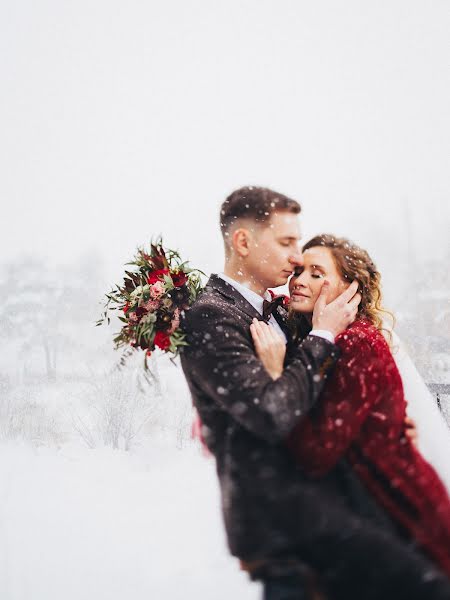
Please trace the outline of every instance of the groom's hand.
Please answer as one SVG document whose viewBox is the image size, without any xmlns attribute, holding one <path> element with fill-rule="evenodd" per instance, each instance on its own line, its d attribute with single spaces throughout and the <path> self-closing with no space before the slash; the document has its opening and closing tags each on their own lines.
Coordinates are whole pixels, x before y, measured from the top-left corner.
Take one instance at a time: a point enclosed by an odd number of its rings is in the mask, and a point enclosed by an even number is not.
<svg viewBox="0 0 450 600">
<path fill-rule="evenodd" d="M 312 324 L 313 329 L 330 331 L 335 337 L 344 331 L 355 319 L 359 305 L 361 301 L 361 295 L 357 292 L 358 288 L 358 282 L 354 281 L 341 295 L 327 305 L 327 299 L 329 291 L 329 282 L 325 280 L 313 311 Z"/>
<path fill-rule="evenodd" d="M 407 416 L 406 415 L 404 422 L 405 430 L 405 434 L 412 444 L 417 447 L 418 443 L 418 434 L 415 422 L 414 420 Z"/>
</svg>

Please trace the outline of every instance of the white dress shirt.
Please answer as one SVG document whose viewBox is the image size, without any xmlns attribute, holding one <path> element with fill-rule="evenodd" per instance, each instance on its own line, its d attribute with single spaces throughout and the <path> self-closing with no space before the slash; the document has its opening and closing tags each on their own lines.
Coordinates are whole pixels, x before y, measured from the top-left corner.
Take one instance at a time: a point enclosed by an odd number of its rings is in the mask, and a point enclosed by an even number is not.
<svg viewBox="0 0 450 600">
<path fill-rule="evenodd" d="M 228 283 L 238 291 L 262 316 L 263 314 L 263 305 L 264 299 L 269 301 L 273 298 L 267 290 L 264 294 L 264 298 L 244 285 L 236 281 L 222 273 L 218 276 Z M 286 343 L 288 342 L 285 334 L 273 315 L 272 313 L 269 318 L 268 322 L 284 339 Z"/>
<path fill-rule="evenodd" d="M 267 289 L 263 297 L 242 284 L 229 277 L 223 273 L 219 273 L 218 276 L 237 290 L 262 316 L 263 314 L 263 299 L 269 300 L 273 299 Z M 325 339 L 332 343 L 336 340 L 331 332 L 323 330 L 312 330 L 309 335 L 314 335 Z M 272 313 L 269 318 L 268 322 L 284 339 L 287 344 L 287 339 L 285 334 Z"/>
</svg>

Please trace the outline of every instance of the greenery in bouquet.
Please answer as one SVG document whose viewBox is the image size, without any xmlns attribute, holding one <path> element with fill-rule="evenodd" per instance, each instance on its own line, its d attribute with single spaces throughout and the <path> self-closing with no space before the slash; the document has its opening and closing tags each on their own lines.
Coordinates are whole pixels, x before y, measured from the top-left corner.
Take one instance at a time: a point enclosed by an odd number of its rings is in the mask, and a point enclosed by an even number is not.
<svg viewBox="0 0 450 600">
<path fill-rule="evenodd" d="M 145 351 L 145 365 L 147 369 L 147 358 L 157 348 L 171 354 L 173 358 L 178 355 L 180 347 L 186 345 L 185 336 L 180 327 L 180 319 L 183 312 L 189 308 L 203 289 L 201 278 L 204 273 L 197 269 L 188 268 L 188 262 L 183 262 L 178 252 L 170 249 L 164 249 L 161 237 L 155 243 L 151 242 L 149 253 L 140 247 L 133 261 L 125 264 L 131 269 L 126 270 L 122 285 L 115 285 L 106 296 L 107 300 L 102 316 L 95 325 L 100 325 L 106 321 L 110 324 L 110 312 L 117 310 L 123 313 L 118 318 L 124 324 L 113 340 L 116 349 L 127 348 L 121 359 L 122 366 L 127 356 L 139 349 Z"/>
</svg>

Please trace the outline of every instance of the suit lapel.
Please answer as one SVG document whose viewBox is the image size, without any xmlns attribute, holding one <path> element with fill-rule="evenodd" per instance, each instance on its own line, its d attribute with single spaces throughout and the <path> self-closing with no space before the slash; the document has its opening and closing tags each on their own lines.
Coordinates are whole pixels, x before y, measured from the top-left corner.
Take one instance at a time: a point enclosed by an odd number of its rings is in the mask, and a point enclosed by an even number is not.
<svg viewBox="0 0 450 600">
<path fill-rule="evenodd" d="M 262 315 L 229 283 L 225 281 L 216 274 L 212 274 L 206 285 L 209 290 L 219 294 L 229 302 L 235 305 L 251 318 L 262 319 Z M 273 314 L 278 323 L 285 334 L 287 338 L 287 357 L 298 344 L 293 338 L 293 334 L 287 323 L 287 311 L 280 306 Z"/>
<path fill-rule="evenodd" d="M 211 288 L 226 298 L 234 304 L 251 318 L 256 318 L 260 320 L 262 319 L 262 315 L 229 283 L 225 281 L 216 274 L 212 274 L 205 287 Z"/>
</svg>

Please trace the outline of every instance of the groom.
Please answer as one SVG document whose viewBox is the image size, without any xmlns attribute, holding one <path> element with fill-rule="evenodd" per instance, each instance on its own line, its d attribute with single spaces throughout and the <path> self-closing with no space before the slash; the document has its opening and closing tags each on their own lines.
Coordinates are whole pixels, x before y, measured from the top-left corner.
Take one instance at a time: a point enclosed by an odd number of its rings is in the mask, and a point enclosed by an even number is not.
<svg viewBox="0 0 450 600">
<path fill-rule="evenodd" d="M 324 383 L 339 355 L 333 339 L 353 321 L 360 300 L 355 282 L 337 300 L 326 305 L 326 284 L 314 310 L 312 331 L 301 345 L 292 344 L 277 302 L 268 302 L 267 289 L 285 284 L 295 267 L 303 263 L 298 246 L 300 237 L 298 219 L 301 206 L 294 200 L 265 188 L 247 187 L 233 192 L 222 205 L 220 218 L 226 253 L 224 273 L 211 276 L 204 292 L 185 316 L 183 325 L 189 343 L 181 355 L 182 366 L 196 407 L 201 417 L 203 438 L 215 457 L 221 490 L 223 516 L 231 553 L 249 565 L 253 578 L 263 580 L 266 600 L 288 600 L 312 598 L 313 588 L 321 587 L 327 598 L 338 600 L 450 599 L 450 587 L 447 580 L 401 539 L 383 513 L 374 504 L 345 462 L 339 463 L 335 470 L 321 480 L 309 480 L 294 462 L 283 444 L 289 432 L 318 399 Z M 273 381 L 255 354 L 250 331 L 252 320 L 264 316 L 269 323 L 286 337 L 288 351 L 283 376 Z"/>
</svg>

